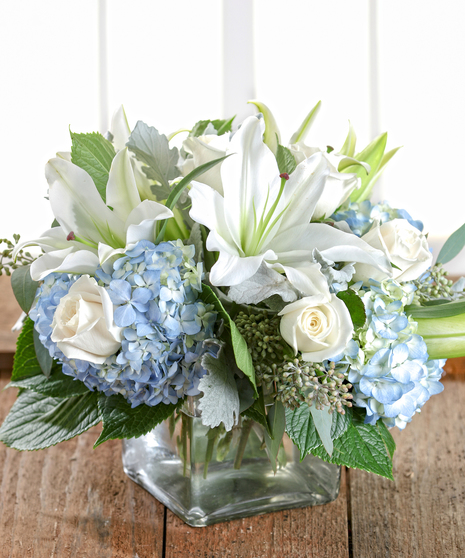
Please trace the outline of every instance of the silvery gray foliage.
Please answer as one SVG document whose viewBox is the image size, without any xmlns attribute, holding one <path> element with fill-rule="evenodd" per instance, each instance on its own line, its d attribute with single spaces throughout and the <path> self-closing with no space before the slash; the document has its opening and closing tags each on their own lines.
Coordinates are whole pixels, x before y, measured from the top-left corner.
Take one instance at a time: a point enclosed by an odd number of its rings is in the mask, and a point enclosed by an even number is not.
<svg viewBox="0 0 465 558">
<path fill-rule="evenodd" d="M 202 366 L 207 370 L 207 374 L 200 380 L 198 388 L 203 393 L 203 397 L 199 401 L 199 408 L 202 413 L 202 423 L 206 426 L 213 428 L 220 425 L 221 421 L 224 424 L 226 431 L 230 431 L 238 422 L 240 414 L 240 404 L 239 395 L 235 379 L 234 368 L 227 356 L 224 345 L 219 351 L 216 357 L 208 353 L 202 357 Z"/>
<path fill-rule="evenodd" d="M 464 297 L 465 293 L 465 277 L 461 277 L 452 285 L 451 289 L 452 293 L 452 298 L 454 299 L 458 299 Z"/>
<path fill-rule="evenodd" d="M 355 272 L 353 263 L 349 263 L 339 270 L 334 268 L 335 262 L 332 261 L 324 257 L 319 250 L 315 248 L 312 254 L 314 263 L 319 263 L 321 267 L 321 271 L 326 278 L 331 291 L 332 292 L 338 292 L 342 290 L 347 290 L 349 281 L 351 280 Z"/>
<path fill-rule="evenodd" d="M 232 286 L 229 291 L 228 295 L 230 299 L 239 304 L 257 304 L 275 295 L 279 295 L 285 302 L 294 302 L 297 298 L 297 292 L 285 276 L 270 268 L 263 262 L 261 266 L 258 270 L 251 278 L 238 285 Z"/>
<path fill-rule="evenodd" d="M 199 223 L 194 223 L 191 230 L 191 233 L 187 242 L 188 245 L 194 245 L 195 249 L 195 253 L 194 258 L 197 263 L 203 261 L 203 244 L 201 231 Z"/>
</svg>

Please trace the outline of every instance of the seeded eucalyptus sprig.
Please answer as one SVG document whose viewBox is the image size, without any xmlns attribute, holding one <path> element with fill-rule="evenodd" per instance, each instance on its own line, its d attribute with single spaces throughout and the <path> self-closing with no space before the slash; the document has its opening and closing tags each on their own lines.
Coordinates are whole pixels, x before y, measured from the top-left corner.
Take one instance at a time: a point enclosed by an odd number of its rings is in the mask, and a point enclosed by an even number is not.
<svg viewBox="0 0 465 558">
<path fill-rule="evenodd" d="M 310 405 L 314 402 L 317 409 L 329 408 L 330 412 L 336 411 L 344 415 L 344 407 L 351 407 L 352 395 L 348 392 L 353 386 L 347 382 L 345 371 L 346 367 L 338 369 L 336 364 L 328 361 L 327 365 L 306 362 L 299 358 L 290 357 L 289 349 L 280 334 L 279 330 L 280 316 L 271 316 L 264 312 L 249 315 L 241 311 L 236 318 L 235 322 L 241 334 L 246 341 L 251 354 L 256 376 L 257 385 L 262 385 L 267 392 L 274 392 L 275 398 L 291 409 L 295 409 L 304 403 Z"/>
<path fill-rule="evenodd" d="M 0 253 L 0 275 L 3 274 L 10 276 L 14 270 L 22 266 L 31 264 L 35 258 L 28 252 L 20 250 L 14 262 L 12 256 L 13 251 L 18 243 L 20 238 L 20 234 L 13 234 L 13 242 L 8 239 L 0 239 L 0 245 L 7 245 Z"/>
<path fill-rule="evenodd" d="M 414 297 L 414 302 L 424 304 L 429 301 L 441 298 L 448 299 L 452 299 L 454 294 L 451 289 L 453 285 L 453 281 L 447 278 L 448 272 L 443 268 L 441 263 L 436 263 L 431 269 L 426 272 L 418 279 L 412 282 L 417 288 Z"/>
</svg>

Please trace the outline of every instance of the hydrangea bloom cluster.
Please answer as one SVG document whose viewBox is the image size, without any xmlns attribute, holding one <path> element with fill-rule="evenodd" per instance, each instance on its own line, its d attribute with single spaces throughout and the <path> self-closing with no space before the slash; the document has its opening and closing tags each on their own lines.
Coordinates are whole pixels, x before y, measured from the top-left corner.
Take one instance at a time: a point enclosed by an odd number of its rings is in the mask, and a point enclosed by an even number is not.
<svg viewBox="0 0 465 558">
<path fill-rule="evenodd" d="M 389 426 L 397 426 L 402 429 L 413 416 L 433 394 L 441 393 L 443 386 L 439 381 L 442 373 L 443 360 L 429 361 L 426 345 L 421 336 L 416 334 L 417 324 L 403 312 L 404 306 L 411 303 L 416 288 L 412 283 L 406 283 L 402 285 L 391 279 L 379 283 L 371 280 L 370 287 L 362 296 L 367 316 L 366 324 L 348 345 L 345 352 L 345 361 L 350 363 L 349 381 L 354 387 L 354 403 L 358 406 L 365 407 L 367 413 L 366 422 L 374 425 L 380 417 Z"/>
<path fill-rule="evenodd" d="M 197 395 L 200 378 L 206 373 L 201 364 L 201 356 L 207 351 L 215 353 L 217 347 L 204 341 L 213 337 L 213 329 L 216 319 L 216 313 L 198 297 L 201 290 L 202 267 L 193 261 L 195 246 L 184 246 L 182 242 L 165 242 L 156 246 L 151 242 L 143 240 L 114 262 L 110 274 L 99 268 L 96 273 L 100 285 L 105 287 L 114 305 L 114 320 L 116 325 L 122 328 L 122 341 L 120 351 L 107 358 L 103 364 L 95 364 L 82 360 L 67 358 L 51 339 L 52 323 L 57 306 L 78 278 L 65 274 L 50 274 L 44 281 L 39 290 L 37 303 L 31 314 L 42 343 L 47 347 L 52 357 L 62 362 L 64 373 L 84 382 L 89 389 L 103 391 L 106 395 L 121 394 L 135 407 L 143 403 L 152 406 L 162 402 L 166 404 L 175 403 L 186 395 Z"/>
<path fill-rule="evenodd" d="M 331 217 L 336 221 L 345 221 L 355 235 L 362 236 L 370 230 L 375 221 L 381 224 L 396 219 L 406 219 L 412 226 L 416 227 L 419 231 L 423 231 L 423 223 L 418 220 L 413 220 L 409 213 L 403 209 L 396 209 L 391 207 L 386 201 L 373 205 L 369 199 L 359 203 L 355 202 L 350 203 L 347 209 L 336 213 Z"/>
</svg>

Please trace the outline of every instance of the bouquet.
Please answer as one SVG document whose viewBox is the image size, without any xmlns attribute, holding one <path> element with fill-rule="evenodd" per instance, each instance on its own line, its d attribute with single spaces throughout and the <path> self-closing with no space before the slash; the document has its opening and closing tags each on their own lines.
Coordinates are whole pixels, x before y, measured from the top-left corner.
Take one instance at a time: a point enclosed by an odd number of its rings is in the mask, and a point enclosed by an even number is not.
<svg viewBox="0 0 465 558">
<path fill-rule="evenodd" d="M 56 220 L 40 238 L 7 246 L 15 262 L 11 285 L 26 316 L 18 342 L 10 386 L 20 388 L 18 398 L 0 430 L 0 441 L 19 450 L 37 450 L 74 437 L 102 421 L 103 427 L 95 447 L 109 439 L 142 437 L 167 418 L 175 423 L 186 398 L 196 397 L 203 425 L 210 429 L 212 442 L 225 439 L 241 420 L 260 424 L 265 432 L 263 443 L 273 468 L 277 470 L 282 437 L 286 432 L 303 457 L 309 453 L 331 463 L 363 469 L 392 479 L 392 460 L 395 447 L 389 428 L 405 428 L 431 396 L 444 390 L 440 381 L 445 358 L 465 355 L 465 278 L 453 284 L 441 266 L 459 252 L 465 242 L 463 230 L 456 231 L 434 261 L 421 222 L 404 210 L 369 201 L 374 185 L 397 149 L 386 152 L 387 134 L 382 134 L 356 155 L 356 137 L 352 126 L 341 149 L 310 147 L 304 142 L 320 106 L 319 102 L 287 143 L 282 141 L 274 116 L 263 103 L 254 102 L 260 112 L 235 127 L 234 120 L 200 120 L 193 128 L 166 136 L 139 120 L 132 132 L 122 108 L 116 112 L 108 135 L 71 133 L 71 153 L 59 153 L 47 163 L 48 197 Z M 22 250 L 32 244 L 41 248 L 38 258 Z"/>
</svg>

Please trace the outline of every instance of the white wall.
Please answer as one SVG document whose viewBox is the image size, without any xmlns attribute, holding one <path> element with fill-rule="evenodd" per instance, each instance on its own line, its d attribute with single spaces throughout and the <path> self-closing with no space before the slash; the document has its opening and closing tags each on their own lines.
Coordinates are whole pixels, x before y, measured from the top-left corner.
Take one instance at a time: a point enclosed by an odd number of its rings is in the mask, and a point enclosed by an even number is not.
<svg viewBox="0 0 465 558">
<path fill-rule="evenodd" d="M 379 131 L 389 131 L 388 147 L 404 145 L 387 170 L 377 196 L 406 209 L 425 222 L 431 244 L 437 246 L 465 221 L 463 186 L 459 163 L 465 147 L 464 128 L 465 37 L 461 25 L 465 18 L 465 2 L 450 0 L 439 8 L 436 0 L 331 0 L 196 0 L 158 0 L 20 0 L 0 3 L 0 59 L 2 126 L 0 149 L 2 208 L 1 237 L 18 232 L 25 238 L 34 238 L 53 220 L 47 204 L 43 165 L 56 151 L 69 148 L 68 126 L 77 131 L 103 130 L 114 108 L 123 102 L 132 125 L 140 118 L 166 132 L 192 125 L 197 119 L 254 112 L 244 102 L 252 95 L 270 105 L 286 140 L 318 99 L 323 101 L 322 110 L 308 140 L 311 144 L 341 146 L 351 119 L 362 147 Z M 454 272 L 465 273 L 465 256 L 460 256 L 450 266 Z"/>
</svg>

